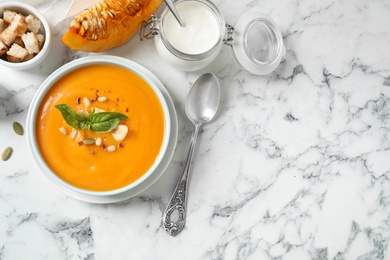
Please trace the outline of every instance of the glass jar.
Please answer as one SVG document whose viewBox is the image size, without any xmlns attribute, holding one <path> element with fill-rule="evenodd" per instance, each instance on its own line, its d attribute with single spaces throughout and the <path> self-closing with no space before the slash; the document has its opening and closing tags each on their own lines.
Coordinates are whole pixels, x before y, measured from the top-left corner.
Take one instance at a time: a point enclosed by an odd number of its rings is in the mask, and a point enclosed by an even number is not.
<svg viewBox="0 0 390 260">
<path fill-rule="evenodd" d="M 208 0 L 180 0 L 175 3 L 176 9 L 184 22 L 185 26 L 181 27 L 167 6 L 163 11 L 159 19 L 153 15 L 149 21 L 144 23 L 141 30 L 141 39 L 146 38 L 154 38 L 157 51 L 162 58 L 168 63 L 180 70 L 187 71 L 194 71 L 199 70 L 211 64 L 219 54 L 224 43 L 231 47 L 234 60 L 244 69 L 254 74 L 263 75 L 270 73 L 278 66 L 285 53 L 285 49 L 282 36 L 275 23 L 270 17 L 258 11 L 251 11 L 243 15 L 234 27 L 226 23 L 224 18 L 216 6 Z"/>
</svg>

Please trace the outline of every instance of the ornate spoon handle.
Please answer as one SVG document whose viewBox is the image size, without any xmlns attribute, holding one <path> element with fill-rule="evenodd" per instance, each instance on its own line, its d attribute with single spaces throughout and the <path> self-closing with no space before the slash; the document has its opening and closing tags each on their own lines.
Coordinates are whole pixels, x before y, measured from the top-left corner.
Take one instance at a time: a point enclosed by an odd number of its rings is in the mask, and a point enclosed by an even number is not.
<svg viewBox="0 0 390 260">
<path fill-rule="evenodd" d="M 191 163 L 198 134 L 200 129 L 200 125 L 195 125 L 195 129 L 193 134 L 191 140 L 190 146 L 185 165 L 183 172 L 178 182 L 170 200 L 164 213 L 163 218 L 163 225 L 168 234 L 172 236 L 176 236 L 184 227 L 186 220 L 186 208 L 188 179 L 191 167 Z"/>
</svg>

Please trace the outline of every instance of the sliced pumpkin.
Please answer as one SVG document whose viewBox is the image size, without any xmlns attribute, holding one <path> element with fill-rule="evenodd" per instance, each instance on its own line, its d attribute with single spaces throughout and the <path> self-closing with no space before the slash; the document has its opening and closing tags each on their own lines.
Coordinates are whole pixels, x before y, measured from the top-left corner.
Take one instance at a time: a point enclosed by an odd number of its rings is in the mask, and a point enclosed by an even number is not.
<svg viewBox="0 0 390 260">
<path fill-rule="evenodd" d="M 140 29 L 143 22 L 149 20 L 151 15 L 155 13 L 162 3 L 163 0 L 106 0 L 98 3 L 89 9 L 82 12 L 73 19 L 68 30 L 63 36 L 62 41 L 68 47 L 73 50 L 92 52 L 98 52 L 105 51 L 124 44 L 130 40 Z"/>
</svg>

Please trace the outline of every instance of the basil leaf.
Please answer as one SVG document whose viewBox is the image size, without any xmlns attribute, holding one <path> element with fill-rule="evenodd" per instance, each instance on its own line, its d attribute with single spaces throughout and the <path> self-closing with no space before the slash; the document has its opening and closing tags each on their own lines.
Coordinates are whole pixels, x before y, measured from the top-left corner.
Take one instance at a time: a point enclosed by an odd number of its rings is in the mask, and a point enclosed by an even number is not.
<svg viewBox="0 0 390 260">
<path fill-rule="evenodd" d="M 117 112 L 104 112 L 96 113 L 94 108 L 92 112 L 88 117 L 84 116 L 74 113 L 72 109 L 68 105 L 64 104 L 60 104 L 55 106 L 61 113 L 63 117 L 67 124 L 78 130 L 86 129 L 88 131 L 92 130 L 98 133 L 103 133 L 108 132 L 115 128 L 121 121 L 127 119 L 127 116 Z"/>
<path fill-rule="evenodd" d="M 98 113 L 91 113 L 88 117 L 88 119 L 91 124 L 91 129 L 95 132 L 99 133 L 103 133 L 108 132 L 115 128 L 121 121 L 126 119 L 128 118 L 127 116 L 117 112 L 102 112 Z"/>
<path fill-rule="evenodd" d="M 61 113 L 63 117 L 67 124 L 78 130 L 81 130 L 85 128 L 84 125 L 85 122 L 88 121 L 87 117 L 74 113 L 73 111 L 68 105 L 64 104 L 59 104 L 55 106 Z"/>
<path fill-rule="evenodd" d="M 84 121 L 80 122 L 81 129 L 85 129 L 89 132 L 90 131 L 91 123 L 87 120 L 88 121 Z"/>
</svg>

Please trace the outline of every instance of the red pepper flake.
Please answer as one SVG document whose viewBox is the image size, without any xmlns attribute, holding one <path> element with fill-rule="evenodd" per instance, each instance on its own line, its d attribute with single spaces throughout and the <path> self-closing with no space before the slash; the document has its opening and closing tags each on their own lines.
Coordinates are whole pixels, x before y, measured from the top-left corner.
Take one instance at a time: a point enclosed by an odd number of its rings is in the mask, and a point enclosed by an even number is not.
<svg viewBox="0 0 390 260">
<path fill-rule="evenodd" d="M 130 109 L 126 108 L 126 112 L 130 111 L 128 110 Z"/>
<path fill-rule="evenodd" d="M 95 154 L 95 151 L 93 150 L 92 149 L 90 153 L 93 155 Z"/>
<path fill-rule="evenodd" d="M 97 100 L 99 96 L 95 93 L 95 97 L 91 100 L 92 103 L 96 101 L 97 101 Z"/>
<path fill-rule="evenodd" d="M 83 145 L 83 141 L 79 141 L 78 144 L 79 146 Z"/>
<path fill-rule="evenodd" d="M 120 101 L 119 100 L 119 98 L 116 98 L 116 102 Z"/>
<path fill-rule="evenodd" d="M 76 104 L 80 104 L 80 102 L 81 98 L 79 97 L 78 97 L 75 102 Z"/>
<path fill-rule="evenodd" d="M 103 144 L 102 148 L 103 146 L 103 149 L 106 149 L 106 145 Z"/>
<path fill-rule="evenodd" d="M 125 147 L 124 146 L 123 143 L 119 143 L 118 147 L 121 148 Z"/>
</svg>

